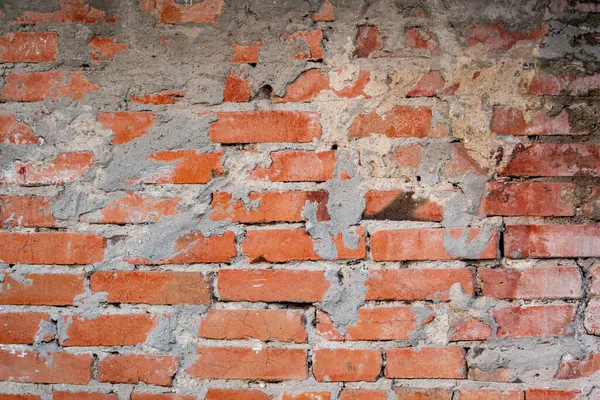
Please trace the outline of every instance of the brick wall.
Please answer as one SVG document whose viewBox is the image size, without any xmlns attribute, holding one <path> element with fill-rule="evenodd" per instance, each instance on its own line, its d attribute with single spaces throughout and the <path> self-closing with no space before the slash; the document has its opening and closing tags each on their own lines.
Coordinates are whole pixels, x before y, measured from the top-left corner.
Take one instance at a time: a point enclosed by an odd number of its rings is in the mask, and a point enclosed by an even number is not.
<svg viewBox="0 0 600 400">
<path fill-rule="evenodd" d="M 224 0 L 3 0 L 0 11 L 0 399 L 57 400 L 328 399 L 535 400 L 600 399 L 600 136 L 599 5 L 593 0 L 483 1 L 437 0 L 314 0 L 304 1 Z"/>
</svg>

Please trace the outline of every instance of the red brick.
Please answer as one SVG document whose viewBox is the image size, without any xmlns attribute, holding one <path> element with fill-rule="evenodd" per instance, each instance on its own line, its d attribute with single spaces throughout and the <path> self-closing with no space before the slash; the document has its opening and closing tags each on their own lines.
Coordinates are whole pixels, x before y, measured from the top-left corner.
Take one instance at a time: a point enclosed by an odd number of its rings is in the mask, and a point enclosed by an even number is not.
<svg viewBox="0 0 600 400">
<path fill-rule="evenodd" d="M 107 302 L 112 303 L 132 303 L 155 304 L 193 304 L 206 305 L 211 303 L 211 284 L 201 272 L 191 272 L 127 271 L 97 271 L 90 278 L 90 287 L 93 293 L 103 292 L 107 293 Z"/>
<path fill-rule="evenodd" d="M 369 277 L 365 284 L 367 288 L 366 300 L 399 300 L 403 301 L 426 300 L 447 301 L 449 297 L 449 291 L 453 285 L 459 284 L 463 292 L 470 296 L 474 296 L 475 273 L 472 268 L 418 269 L 405 269 L 395 270 L 373 270 L 369 272 Z"/>
<path fill-rule="evenodd" d="M 93 153 L 88 152 L 59 152 L 55 158 L 47 162 L 35 162 L 29 161 L 25 162 L 17 161 L 13 164 L 12 168 L 6 172 L 3 179 L 4 183 L 15 183 L 24 186 L 37 186 L 60 185 L 71 182 L 84 175 L 92 166 Z"/>
<path fill-rule="evenodd" d="M 466 379 L 466 363 L 463 349 L 456 347 L 447 347 L 445 348 L 399 348 L 386 350 L 387 362 L 385 373 L 386 378 L 421 379 Z"/>
<path fill-rule="evenodd" d="M 437 91 L 443 89 L 445 81 L 440 72 L 441 71 L 431 71 L 420 78 L 416 85 L 407 95 L 407 97 L 436 97 Z"/>
<path fill-rule="evenodd" d="M 9 144 L 32 145 L 39 142 L 30 126 L 17 120 L 14 114 L 0 114 L 0 143 Z"/>
<path fill-rule="evenodd" d="M 432 310 L 428 308 L 431 314 L 428 317 L 423 319 L 419 318 L 413 308 L 408 306 L 400 306 L 396 307 L 359 308 L 358 313 L 358 319 L 354 324 L 346 326 L 346 332 L 345 337 L 341 335 L 334 326 L 333 322 L 328 314 L 322 311 L 317 311 L 317 332 L 329 340 L 361 340 L 368 341 L 391 340 L 408 340 L 413 332 L 417 330 L 434 319 L 434 315 Z M 427 309 L 422 308 L 423 311 Z"/>
<path fill-rule="evenodd" d="M 450 162 L 447 163 L 444 169 L 444 175 L 447 176 L 460 175 L 468 173 L 483 175 L 487 174 L 487 170 L 479 165 L 470 155 L 462 143 L 450 143 Z"/>
<path fill-rule="evenodd" d="M 585 313 L 584 326 L 588 334 L 600 336 L 600 301 L 596 300 L 592 300 L 587 303 Z"/>
<path fill-rule="evenodd" d="M 293 34 L 284 34 L 282 38 L 290 40 L 296 39 L 302 41 L 303 47 L 294 55 L 294 59 L 299 60 L 319 61 L 323 59 L 323 50 L 321 43 L 323 35 L 321 30 L 312 30 L 308 31 L 300 31 Z"/>
<path fill-rule="evenodd" d="M 143 183 L 164 184 L 203 184 L 207 183 L 214 177 L 218 176 L 224 172 L 222 165 L 223 151 L 211 153 L 201 153 L 195 150 L 165 150 L 153 154 L 149 159 L 154 160 L 160 163 L 172 163 L 170 171 L 157 173 L 142 177 Z"/>
<path fill-rule="evenodd" d="M 27 274 L 22 277 L 10 274 L 4 274 L 4 281 L 2 282 L 0 294 L 0 304 L 33 305 L 52 305 L 61 306 L 74 304 L 74 297 L 83 293 L 85 277 L 84 275 L 66 274 Z"/>
<path fill-rule="evenodd" d="M 458 400 L 525 400 L 524 394 L 522 391 L 512 390 L 508 390 L 504 391 L 500 390 L 480 389 L 462 389 L 458 391 Z"/>
<path fill-rule="evenodd" d="M 4 381 L 30 383 L 43 383 L 52 384 L 59 383 L 79 385 L 84 385 L 89 383 L 92 378 L 92 370 L 93 358 L 91 354 L 72 354 L 65 352 L 55 352 L 49 355 L 34 351 L 28 350 L 10 350 L 0 350 L 0 380 Z M 50 364 L 47 357 L 51 358 L 52 362 Z"/>
<path fill-rule="evenodd" d="M 369 190 L 365 195 L 366 205 L 363 215 L 363 219 L 386 220 L 391 220 L 400 221 L 405 220 L 428 221 L 441 221 L 443 218 L 443 205 L 436 201 L 428 198 L 417 197 L 413 191 L 395 190 L 377 191 L 379 190 Z"/>
<path fill-rule="evenodd" d="M 481 211 L 488 216 L 573 216 L 575 212 L 574 201 L 575 184 L 571 183 L 529 182 L 488 182 L 481 206 Z"/>
<path fill-rule="evenodd" d="M 224 0 L 206 0 L 199 3 L 192 4 L 175 2 L 175 0 L 140 0 L 140 6 L 141 10 L 155 14 L 158 18 L 159 22 L 168 24 L 189 23 L 187 22 L 200 23 L 217 23 L 221 14 L 225 4 Z"/>
<path fill-rule="evenodd" d="M 106 394 L 98 392 L 74 392 L 58 391 L 54 391 L 53 394 L 52 400 L 118 400 L 118 396 L 113 393 Z"/>
<path fill-rule="evenodd" d="M 557 379 L 576 379 L 589 377 L 600 371 L 600 351 L 592 351 L 582 360 L 572 360 L 562 361 L 555 377 Z"/>
<path fill-rule="evenodd" d="M 473 46 L 481 43 L 485 45 L 488 51 L 496 50 L 500 49 L 507 50 L 511 48 L 520 41 L 539 41 L 548 33 L 549 27 L 545 25 L 538 29 L 532 30 L 528 33 L 524 33 L 518 30 L 510 31 L 506 29 L 503 25 L 499 24 L 494 25 L 490 24 L 485 25 L 475 24 L 470 29 L 467 34 L 467 42 L 468 46 Z"/>
<path fill-rule="evenodd" d="M 0 232 L 0 261 L 9 264 L 19 263 L 24 264 L 89 264 L 102 261 L 104 257 L 105 238 L 89 234 L 85 234 L 62 232 L 13 233 L 6 232 Z M 19 249 L 18 253 L 14 249 Z"/>
<path fill-rule="evenodd" d="M 529 176 L 533 177 L 538 176 L 584 176 L 595 177 L 600 176 L 600 146 L 580 144 L 537 143 L 527 147 L 521 144 L 517 145 L 511 156 L 509 162 L 502 172 L 503 175 L 520 176 Z"/>
<path fill-rule="evenodd" d="M 294 392 L 295 393 L 284 392 L 283 395 L 282 400 L 331 400 L 331 392 L 326 392 L 320 391 L 322 392 L 302 392 L 298 393 Z"/>
<path fill-rule="evenodd" d="M 573 266 L 545 267 L 536 266 L 517 269 L 513 268 L 478 268 L 478 274 L 482 284 L 482 295 L 502 299 L 511 299 L 580 298 L 582 294 L 582 282 L 579 267 Z"/>
<path fill-rule="evenodd" d="M 394 161 L 398 164 L 399 167 L 410 168 L 418 168 L 419 164 L 420 164 L 423 152 L 423 147 L 420 143 L 416 145 L 400 146 L 395 149 L 392 156 Z"/>
<path fill-rule="evenodd" d="M 408 48 L 415 49 L 421 49 L 428 50 L 429 53 L 433 55 L 439 55 L 440 51 L 438 47 L 439 44 L 436 35 L 433 34 L 423 29 L 419 28 L 405 28 L 405 33 L 407 40 L 406 44 Z"/>
<path fill-rule="evenodd" d="M 271 98 L 272 102 L 276 103 L 283 102 L 310 102 L 314 100 L 314 96 L 326 90 L 330 90 L 330 84 L 328 75 L 317 69 L 311 69 L 304 72 L 293 82 L 287 86 L 284 98 L 272 94 Z"/>
<path fill-rule="evenodd" d="M 282 229 L 252 230 L 246 231 L 245 239 L 242 243 L 242 251 L 248 258 L 250 263 L 261 262 L 285 262 L 295 260 L 323 260 L 314 249 L 314 243 L 313 238 L 302 228 L 297 229 Z M 366 254 L 364 231 L 363 227 L 360 226 L 355 228 L 355 232 L 359 235 L 360 239 L 356 248 L 346 247 L 341 233 L 333 239 L 337 252 L 335 259 L 363 259 Z"/>
<path fill-rule="evenodd" d="M 60 9 L 56 11 L 44 13 L 32 11 L 27 11 L 14 20 L 16 23 L 23 24 L 54 23 L 81 22 L 92 23 L 101 21 L 110 22 L 116 22 L 117 17 L 106 18 L 106 13 L 91 6 L 87 0 L 64 0 L 60 2 Z"/>
<path fill-rule="evenodd" d="M 49 314 L 44 312 L 15 312 L 13 313 L 0 313 L 0 343 L 5 344 L 33 344 L 36 340 L 36 336 L 44 322 L 49 320 Z M 51 334 L 47 333 L 41 338 L 41 341 L 49 341 L 53 339 Z"/>
<path fill-rule="evenodd" d="M 545 337 L 569 336 L 574 334 L 574 328 L 573 324 L 576 310 L 572 305 L 541 305 L 539 306 L 522 307 L 518 306 L 493 309 L 491 312 L 498 326 L 497 337 L 502 338 Z"/>
<path fill-rule="evenodd" d="M 248 199 L 252 202 L 257 202 L 258 206 L 253 206 L 253 203 L 246 205 L 242 199 L 234 199 L 232 194 L 225 192 L 214 192 L 212 201 L 210 218 L 214 221 L 223 221 L 247 223 L 286 222 L 300 222 L 304 220 L 302 213 L 307 201 L 317 203 L 317 220 L 322 221 L 330 219 L 327 208 L 328 193 L 323 191 L 306 192 L 302 191 L 291 191 L 289 192 L 249 192 Z"/>
<path fill-rule="evenodd" d="M 541 389 L 527 389 L 525 395 L 527 400 L 581 400 L 581 393 L 575 390 L 571 391 L 563 390 Z"/>
<path fill-rule="evenodd" d="M 269 400 L 272 398 L 270 396 L 258 390 L 244 389 L 209 389 L 206 395 L 206 400 Z M 197 398 L 193 397 L 194 400 Z"/>
<path fill-rule="evenodd" d="M 47 72 L 35 72 L 25 73 L 11 72 L 6 79 L 0 95 L 0 102 L 37 102 L 47 100 L 52 100 L 57 101 L 69 97 L 74 101 L 82 100 L 88 93 L 100 90 L 99 86 L 91 83 L 86 80 L 82 72 L 78 72 L 68 75 L 63 72 L 57 71 L 51 71 Z"/>
<path fill-rule="evenodd" d="M 347 389 L 343 389 L 340 393 L 339 400 L 387 400 L 387 393 L 382 390 L 361 390 Z"/>
<path fill-rule="evenodd" d="M 105 38 L 98 36 L 94 36 L 88 44 L 90 48 L 91 57 L 94 63 L 98 63 L 104 61 L 112 59 L 118 52 L 127 50 L 130 47 L 124 43 L 118 43 L 112 38 Z"/>
<path fill-rule="evenodd" d="M 450 389 L 431 389 L 409 388 L 396 388 L 395 391 L 397 400 L 451 400 L 453 391 Z"/>
<path fill-rule="evenodd" d="M 95 317 L 63 316 L 60 322 L 64 327 L 64 334 L 58 337 L 60 345 L 64 347 L 81 346 L 131 346 L 144 343 L 153 329 L 155 329 L 160 320 L 155 316 L 148 314 L 114 314 L 110 315 L 100 315 Z"/>
<path fill-rule="evenodd" d="M 383 38 L 380 32 L 376 27 L 372 26 L 358 26 L 358 32 L 356 38 L 356 56 L 359 58 L 366 58 L 372 55 L 377 55 L 383 46 Z"/>
<path fill-rule="evenodd" d="M 52 227 L 56 226 L 56 220 L 53 215 L 51 203 L 54 199 L 49 197 L 19 196 L 0 196 L 0 221 L 7 227 L 15 226 L 34 227 Z"/>
<path fill-rule="evenodd" d="M 99 361 L 97 379 L 99 382 L 122 383 L 136 384 L 140 382 L 152 385 L 165 386 L 171 386 L 173 377 L 177 371 L 178 365 L 178 357 L 172 356 L 153 356 L 138 354 L 121 354 L 117 355 L 109 355 Z"/>
<path fill-rule="evenodd" d="M 210 138 L 213 142 L 230 144 L 241 143 L 293 142 L 298 143 L 310 142 L 321 136 L 320 114 L 316 112 L 272 111 L 249 111 L 245 112 L 217 112 L 218 121 L 211 124 L 209 131 Z"/>
<path fill-rule="evenodd" d="M 242 76 L 239 76 L 230 71 L 230 75 L 226 78 L 224 90 L 224 96 L 223 100 L 226 102 L 246 102 L 250 101 L 251 96 L 249 84 L 249 79 Z"/>
<path fill-rule="evenodd" d="M 323 182 L 332 179 L 335 171 L 335 167 L 337 159 L 335 151 L 328 151 L 320 152 L 297 150 L 284 150 L 270 153 L 271 163 L 268 168 L 260 166 L 256 167 L 250 176 L 255 179 L 267 179 L 273 182 Z"/>
<path fill-rule="evenodd" d="M 326 382 L 335 382 L 344 381 L 348 382 L 357 381 L 376 381 L 380 373 L 382 364 L 382 356 L 379 350 L 338 349 L 319 349 L 314 351 L 313 358 L 313 373 L 317 381 Z"/>
<path fill-rule="evenodd" d="M 371 252 L 374 260 L 379 261 L 431 260 L 449 260 L 462 258 L 449 254 L 445 246 L 446 241 L 453 238 L 457 243 L 466 232 L 470 243 L 478 238 L 482 231 L 475 228 L 430 228 L 428 229 L 420 229 L 384 230 L 373 232 L 371 236 Z M 467 259 L 495 259 L 497 255 L 498 243 L 498 232 L 494 229 L 485 248 L 481 253 L 472 255 Z"/>
<path fill-rule="evenodd" d="M 550 75 L 546 75 L 536 74 L 531 80 L 528 84 L 527 93 L 533 95 L 559 95 L 565 85 L 564 79 Z"/>
<path fill-rule="evenodd" d="M 492 337 L 492 329 L 488 324 L 472 318 L 467 319 L 452 320 L 449 334 L 449 341 L 480 341 L 486 340 Z"/>
<path fill-rule="evenodd" d="M 197 348 L 198 355 L 193 364 L 185 372 L 194 377 L 209 379 L 227 379 L 250 380 L 258 379 L 268 381 L 291 380 L 303 380 L 308 377 L 307 364 L 307 355 L 305 350 L 295 349 L 264 348 L 257 350 L 250 348 Z"/>
<path fill-rule="evenodd" d="M 56 32 L 9 32 L 0 37 L 0 63 L 41 62 L 52 62 L 57 60 L 58 46 L 58 36 Z"/>
<path fill-rule="evenodd" d="M 40 396 L 36 395 L 24 394 L 0 394 L 0 400 L 40 400 Z M 0 13 L 0 19 L 2 16 L 1 11 Z"/>
<path fill-rule="evenodd" d="M 117 224 L 140 224 L 145 223 L 158 222 L 162 217 L 178 215 L 177 207 L 181 199 L 179 198 L 160 199 L 144 196 L 138 193 L 128 192 L 126 196 L 112 202 L 107 206 L 99 211 L 83 215 L 80 221 L 88 223 Z"/>
<path fill-rule="evenodd" d="M 227 262 L 237 254 L 235 243 L 235 233 L 228 231 L 221 235 L 214 235 L 209 237 L 205 237 L 199 232 L 194 232 L 185 235 L 177 239 L 173 252 L 174 256 L 172 258 L 156 260 L 148 260 L 139 258 L 127 260 L 132 264 L 144 264 L 148 265 L 169 264 L 198 263 L 210 263 Z"/>
<path fill-rule="evenodd" d="M 578 257 L 595 257 L 600 256 L 600 226 L 592 225 L 507 225 L 505 232 L 505 254 L 512 258 L 545 258 Z"/>
<path fill-rule="evenodd" d="M 584 135 L 589 133 L 589 130 L 573 132 L 569 122 L 569 114 L 565 108 L 557 115 L 553 117 L 540 112 L 534 114 L 533 118 L 528 121 L 521 110 L 512 108 L 505 108 L 496 106 L 493 110 L 492 131 L 497 134 L 521 136 L 556 135 Z"/>
<path fill-rule="evenodd" d="M 197 398 L 196 396 L 188 395 L 164 394 L 143 393 L 131 393 L 131 400 L 196 400 Z M 206 400 L 210 400 L 211 398 L 207 396 Z"/>
<path fill-rule="evenodd" d="M 321 301 L 330 285 L 330 281 L 325 278 L 323 271 L 294 270 L 253 270 L 221 269 L 218 272 L 218 289 L 221 299 L 225 301 L 276 302 L 310 303 Z"/>
<path fill-rule="evenodd" d="M 248 46 L 232 43 L 233 54 L 229 62 L 233 63 L 237 63 L 256 64 L 259 58 L 259 52 L 262 45 L 262 41 L 258 41 Z"/>
<path fill-rule="evenodd" d="M 212 309 L 200 323 L 199 336 L 203 338 L 214 339 L 243 339 L 254 338 L 264 341 L 272 341 L 304 343 L 307 341 L 307 334 L 304 326 L 305 322 L 303 313 L 289 310 L 243 310 L 221 309 Z"/>
<path fill-rule="evenodd" d="M 148 93 L 142 96 L 130 96 L 129 99 L 135 103 L 148 104 L 161 105 L 170 104 L 174 104 L 184 97 L 186 93 L 181 91 L 175 91 L 164 90 L 154 93 Z"/>
<path fill-rule="evenodd" d="M 312 14 L 312 18 L 313 22 L 320 22 L 318 21 L 326 22 L 330 22 L 335 20 L 335 14 L 336 6 L 329 0 L 324 0 L 321 4 L 320 8 L 319 8 L 318 12 Z"/>
<path fill-rule="evenodd" d="M 103 112 L 98 115 L 98 120 L 106 130 L 110 130 L 114 133 L 113 140 L 113 144 L 123 144 L 131 141 L 148 133 L 148 130 L 154 126 L 154 116 L 152 112 L 143 111 L 139 112 L 128 112 Z"/>
<path fill-rule="evenodd" d="M 432 113 L 430 108 L 425 107 L 397 106 L 394 109 L 382 115 L 376 112 L 360 114 L 353 121 L 349 131 L 349 137 L 354 138 L 368 137 L 374 134 L 383 135 L 391 138 L 402 137 L 416 137 L 420 138 L 428 136 L 431 134 Z"/>
</svg>

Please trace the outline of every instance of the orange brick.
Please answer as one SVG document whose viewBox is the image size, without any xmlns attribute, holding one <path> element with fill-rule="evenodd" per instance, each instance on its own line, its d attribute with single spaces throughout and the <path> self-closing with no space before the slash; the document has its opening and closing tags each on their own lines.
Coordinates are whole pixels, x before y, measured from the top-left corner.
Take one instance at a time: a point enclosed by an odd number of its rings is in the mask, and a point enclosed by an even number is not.
<svg viewBox="0 0 600 400">
<path fill-rule="evenodd" d="M 503 391 L 499 390 L 477 389 L 462 389 L 458 391 L 458 395 L 457 399 L 462 400 L 523 400 L 525 399 L 523 391 L 511 390 Z"/>
<path fill-rule="evenodd" d="M 61 306 L 74 304 L 73 298 L 84 292 L 84 284 L 85 276 L 76 274 L 27 274 L 21 277 L 13 274 L 4 274 L 4 281 L 2 282 L 0 294 L 0 304 L 33 305 L 52 305 Z"/>
<path fill-rule="evenodd" d="M 339 400 L 387 400 L 387 395 L 385 391 L 379 390 L 363 390 L 345 389 L 340 392 Z"/>
<path fill-rule="evenodd" d="M 120 354 L 116 355 L 109 355 L 99 361 L 98 368 L 98 375 L 97 380 L 100 382 L 121 383 L 136 384 L 140 382 L 152 385 L 165 386 L 171 386 L 173 377 L 177 371 L 178 365 L 178 357 L 172 356 L 151 356 L 139 354 Z"/>
<path fill-rule="evenodd" d="M 372 134 L 384 135 L 391 138 L 402 137 L 427 137 L 431 132 L 432 113 L 430 108 L 424 107 L 398 106 L 382 116 L 375 112 L 358 115 L 354 120 L 349 131 L 350 138 L 359 138 L 371 136 Z"/>
<path fill-rule="evenodd" d="M 76 392 L 58 391 L 54 391 L 53 394 L 52 400 L 118 400 L 118 396 L 113 393 L 106 394 L 98 392 Z"/>
<path fill-rule="evenodd" d="M 318 12 L 312 14 L 312 20 L 315 22 L 323 21 L 326 22 L 330 22 L 335 20 L 335 15 L 334 15 L 336 7 L 330 0 L 324 0 L 321 5 Z"/>
<path fill-rule="evenodd" d="M 359 58 L 366 58 L 370 56 L 375 53 L 375 56 L 382 49 L 383 45 L 383 38 L 380 32 L 376 27 L 363 25 L 358 27 L 358 30 L 356 38 L 356 56 Z"/>
<path fill-rule="evenodd" d="M 522 258 L 555 258 L 578 257 L 595 257 L 600 256 L 600 226 L 594 225 L 507 225 L 505 232 L 505 253 L 508 257 L 517 259 Z"/>
<path fill-rule="evenodd" d="M 284 34 L 283 38 L 290 40 L 297 39 L 302 41 L 303 47 L 294 55 L 294 59 L 299 60 L 303 60 L 318 61 L 323 59 L 323 50 L 321 43 L 323 35 L 321 30 L 311 30 L 309 31 L 299 31 L 292 34 Z"/>
<path fill-rule="evenodd" d="M 82 176 L 92 167 L 93 154 L 88 152 L 62 152 L 57 154 L 56 158 L 46 163 L 34 162 L 28 161 L 26 162 L 16 161 L 11 169 L 5 174 L 3 179 L 5 183 L 16 183 L 22 186 L 36 186 L 61 185 L 73 181 Z"/>
<path fill-rule="evenodd" d="M 237 75 L 232 72 L 231 71 L 229 75 L 226 79 L 224 88 L 223 101 L 228 102 L 246 102 L 250 101 L 251 96 L 249 83 L 249 79 Z"/>
<path fill-rule="evenodd" d="M 576 310 L 572 305 L 541 305 L 539 306 L 522 307 L 518 306 L 493 309 L 491 312 L 498 326 L 497 337 L 502 338 L 545 337 L 556 337 L 574 335 L 574 329 L 573 325 Z"/>
<path fill-rule="evenodd" d="M 219 19 L 225 4 L 224 0 L 207 0 L 200 3 L 190 4 L 177 2 L 174 0 L 140 0 L 140 6 L 141 10 L 155 14 L 158 18 L 159 22 L 169 24 L 175 24 L 192 22 L 197 23 L 216 23 Z"/>
<path fill-rule="evenodd" d="M 233 54 L 229 61 L 229 62 L 234 63 L 238 63 L 257 64 L 259 57 L 259 52 L 262 45 L 262 41 L 258 41 L 248 46 L 232 43 Z"/>
<path fill-rule="evenodd" d="M 580 391 L 575 390 L 570 391 L 566 390 L 536 389 L 535 389 L 528 389 L 525 393 L 525 398 L 528 400 L 578 400 L 582 399 Z"/>
<path fill-rule="evenodd" d="M 56 220 L 54 217 L 51 202 L 55 198 L 45 197 L 23 196 L 0 196 L 0 220 L 4 226 L 45 227 L 52 227 L 56 226 Z"/>
<path fill-rule="evenodd" d="M 246 310 L 212 309 L 200 323 L 199 336 L 204 338 L 215 339 L 242 339 L 255 338 L 264 341 L 272 341 L 306 343 L 307 335 L 304 325 L 304 317 L 302 313 L 289 310 Z"/>
<path fill-rule="evenodd" d="M 144 343 L 153 329 L 157 326 L 159 319 L 155 316 L 147 314 L 114 314 L 110 315 L 100 315 L 92 318 L 75 316 L 62 316 L 60 323 L 64 328 L 64 334 L 59 337 L 59 342 L 62 347 L 78 346 L 130 346 Z"/>
<path fill-rule="evenodd" d="M 52 62 L 57 60 L 58 46 L 58 36 L 56 32 L 9 32 L 0 37 L 0 63 L 16 63 L 25 62 L 29 63 L 40 62 Z"/>
<path fill-rule="evenodd" d="M 90 42 L 88 43 L 88 47 L 90 47 L 91 57 L 94 63 L 98 63 L 102 61 L 110 60 L 119 52 L 127 50 L 130 47 L 124 43 L 118 43 L 112 38 L 105 38 L 98 36 L 94 36 Z"/>
<path fill-rule="evenodd" d="M 284 392 L 283 395 L 282 400 L 331 400 L 331 392 L 320 392 L 302 392 L 298 393 L 294 392 L 295 393 Z"/>
<path fill-rule="evenodd" d="M 0 394 L 0 400 L 41 400 L 40 396 L 36 395 L 24 394 Z M 2 16 L 0 13 L 0 17 Z"/>
<path fill-rule="evenodd" d="M 52 12 L 45 12 L 25 11 L 21 16 L 17 17 L 14 21 L 19 24 L 57 23 L 77 22 L 92 23 L 100 21 L 111 22 L 116 22 L 117 16 L 106 18 L 106 13 L 91 6 L 87 0 L 72 0 L 60 2 L 60 9 Z"/>
<path fill-rule="evenodd" d="M 0 143 L 9 144 L 32 145 L 39 142 L 30 126 L 17 120 L 14 114 L 0 114 Z"/>
<path fill-rule="evenodd" d="M 576 185 L 571 183 L 527 182 L 489 182 L 481 204 L 481 211 L 488 216 L 573 216 L 575 212 L 574 203 L 574 193 Z"/>
<path fill-rule="evenodd" d="M 600 371 L 600 351 L 591 351 L 583 360 L 574 360 L 562 361 L 555 378 L 560 380 L 586 378 L 593 375 Z"/>
<path fill-rule="evenodd" d="M 319 349 L 314 351 L 313 358 L 313 374 L 318 381 L 327 382 L 352 381 L 375 381 L 381 372 L 382 360 L 381 352 L 377 350 L 337 349 Z"/>
<path fill-rule="evenodd" d="M 258 379 L 268 381 L 291 380 L 303 380 L 308 377 L 307 364 L 307 355 L 305 350 L 295 349 L 264 348 L 257 350 L 250 348 L 215 348 L 201 347 L 197 349 L 198 354 L 196 360 L 186 371 L 191 376 L 207 379 L 226 379 L 249 380 Z"/>
<path fill-rule="evenodd" d="M 407 97 L 436 97 L 437 91 L 443 89 L 445 81 L 440 72 L 441 71 L 431 71 L 421 77 L 415 86 L 407 95 Z"/>
<path fill-rule="evenodd" d="M 451 400 L 453 391 L 450 389 L 430 389 L 408 388 L 396 388 L 395 391 L 397 400 Z"/>
<path fill-rule="evenodd" d="M 497 134 L 521 136 L 556 135 L 581 135 L 588 134 L 590 131 L 584 131 L 572 132 L 569 121 L 569 113 L 565 108 L 555 117 L 548 116 L 540 112 L 536 113 L 530 121 L 526 120 L 522 110 L 512 108 L 494 107 L 493 111 L 492 126 L 492 131 Z"/>
<path fill-rule="evenodd" d="M 141 178 L 144 183 L 163 184 L 204 184 L 209 182 L 211 178 L 219 176 L 224 170 L 221 164 L 224 152 L 204 153 L 200 153 L 194 150 L 165 150 L 154 154 L 148 158 L 159 163 L 173 163 L 169 172 L 153 174 Z"/>
<path fill-rule="evenodd" d="M 152 112 L 143 111 L 139 112 L 103 112 L 98 115 L 98 120 L 106 130 L 110 130 L 114 133 L 113 140 L 113 144 L 123 144 L 131 141 L 148 133 L 148 130 L 154 126 L 154 116 Z"/>
<path fill-rule="evenodd" d="M 413 269 L 385 270 L 374 270 L 369 272 L 369 278 L 365 284 L 367 288 L 366 300 L 400 300 L 404 301 L 427 300 L 447 301 L 449 297 L 449 291 L 453 285 L 459 284 L 463 292 L 470 296 L 474 296 L 475 273 L 473 269 L 467 268 L 421 269 Z"/>
<path fill-rule="evenodd" d="M 206 400 L 269 400 L 272 398 L 263 392 L 256 390 L 234 389 L 209 389 L 206 395 Z M 197 398 L 194 396 L 194 400 Z"/>
<path fill-rule="evenodd" d="M 154 222 L 158 222 L 162 217 L 178 215 L 177 207 L 181 199 L 179 198 L 171 198 L 163 200 L 144 196 L 140 194 L 129 192 L 123 197 L 110 203 L 110 204 L 101 210 L 81 216 L 81 221 L 88 223 L 121 224 L 137 224 Z"/>
<path fill-rule="evenodd" d="M 47 355 L 41 353 L 36 351 L 26 350 L 0 350 L 0 380 L 14 382 L 55 384 L 59 383 L 79 385 L 84 385 L 89 383 L 92 378 L 92 369 L 93 359 L 92 354 L 72 354 L 65 352 L 55 352 L 49 356 L 52 358 L 52 363 L 48 363 Z"/>
<path fill-rule="evenodd" d="M 143 393 L 131 393 L 131 400 L 196 400 L 197 398 L 196 396 L 188 395 L 164 394 Z M 209 400 L 208 396 L 205 400 Z"/>
<path fill-rule="evenodd" d="M 36 340 L 36 336 L 45 321 L 49 321 L 49 314 L 44 312 L 15 312 L 13 313 L 0 313 L 0 343 L 5 344 L 33 344 Z M 53 339 L 51 334 L 47 333 L 39 339 L 43 341 L 49 341 Z"/>
<path fill-rule="evenodd" d="M 466 319 L 460 319 L 452 321 L 449 336 L 450 341 L 480 341 L 486 340 L 492 337 L 492 329 L 488 324 L 472 318 L 468 318 Z"/>
<path fill-rule="evenodd" d="M 164 90 L 154 93 L 147 93 L 142 96 L 129 96 L 130 100 L 136 103 L 147 104 L 161 105 L 168 104 L 175 104 L 184 97 L 185 97 L 186 93 L 182 91 L 175 91 Z"/>
<path fill-rule="evenodd" d="M 57 71 L 51 71 L 47 72 L 35 72 L 25 73 L 11 72 L 7 77 L 0 93 L 0 102 L 37 102 L 47 100 L 57 101 L 69 97 L 73 101 L 83 100 L 85 96 L 91 92 L 100 90 L 99 86 L 91 83 L 85 78 L 83 73 L 79 72 L 68 75 L 63 72 Z"/>
<path fill-rule="evenodd" d="M 335 151 L 316 152 L 312 151 L 292 150 L 283 150 L 270 153 L 271 165 L 267 168 L 260 166 L 256 167 L 251 173 L 251 177 L 257 179 L 267 179 L 273 182 L 323 182 L 332 179 L 335 171 L 335 167 L 337 159 Z"/>
<path fill-rule="evenodd" d="M 391 349 L 386 351 L 387 361 L 385 376 L 389 378 L 416 379 L 466 379 L 466 363 L 463 349 L 456 347 L 447 347 L 445 348 L 399 348 Z"/>
</svg>

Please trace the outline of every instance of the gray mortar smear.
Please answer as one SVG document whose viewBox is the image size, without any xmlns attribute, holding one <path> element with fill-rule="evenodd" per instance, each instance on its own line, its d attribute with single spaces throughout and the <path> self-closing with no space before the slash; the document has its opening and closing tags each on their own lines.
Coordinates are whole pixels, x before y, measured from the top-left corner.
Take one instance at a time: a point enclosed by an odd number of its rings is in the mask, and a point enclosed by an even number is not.
<svg viewBox="0 0 600 400">
<path fill-rule="evenodd" d="M 409 334 L 409 338 L 414 341 L 421 339 L 425 339 L 426 335 L 424 330 L 424 326 L 426 326 L 422 323 L 433 315 L 435 315 L 434 311 L 430 308 L 418 305 L 413 305 L 409 308 L 415 315 L 415 322 L 413 325 L 413 330 Z"/>
<path fill-rule="evenodd" d="M 318 202 L 307 201 L 303 209 L 303 217 L 307 219 L 306 230 L 312 238 L 315 252 L 324 259 L 329 260 L 337 259 L 338 252 L 333 239 L 341 233 L 345 247 L 356 249 L 361 238 L 356 232 L 354 227 L 359 223 L 366 204 L 360 190 L 360 179 L 358 169 L 359 151 L 343 149 L 336 152 L 337 160 L 333 179 L 327 181 L 326 185 L 329 196 L 327 204 L 327 209 L 331 219 L 327 221 L 317 221 L 317 214 Z M 350 179 L 341 179 L 342 172 L 348 173 Z"/>
<path fill-rule="evenodd" d="M 358 266 L 345 272 L 334 270 L 330 270 L 326 271 L 325 276 L 331 283 L 322 301 L 317 305 L 320 309 L 328 313 L 332 320 L 335 328 L 339 331 L 341 335 L 346 335 L 346 326 L 355 324 L 358 319 L 358 309 L 364 304 L 367 288 L 365 284 L 369 276 L 367 269 L 363 266 Z"/>
</svg>

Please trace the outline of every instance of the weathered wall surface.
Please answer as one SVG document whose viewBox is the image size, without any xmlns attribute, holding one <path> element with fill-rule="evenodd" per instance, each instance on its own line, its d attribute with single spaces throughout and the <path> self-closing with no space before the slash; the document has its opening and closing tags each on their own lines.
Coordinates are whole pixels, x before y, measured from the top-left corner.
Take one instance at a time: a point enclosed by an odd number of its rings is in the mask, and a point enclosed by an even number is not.
<svg viewBox="0 0 600 400">
<path fill-rule="evenodd" d="M 0 12 L 0 399 L 62 400 L 323 399 L 541 400 L 600 399 L 600 144 L 598 137 L 600 78 L 600 4 L 594 1 L 324 0 L 290 1 L 232 0 L 56 0 L 40 1 L 2 0 Z"/>
</svg>

